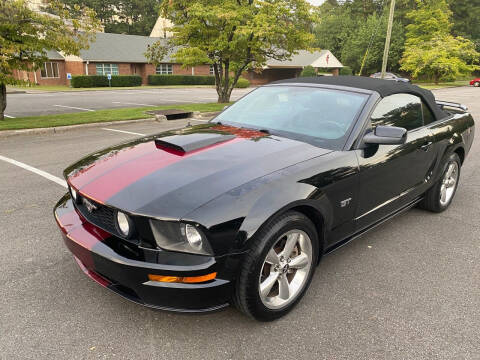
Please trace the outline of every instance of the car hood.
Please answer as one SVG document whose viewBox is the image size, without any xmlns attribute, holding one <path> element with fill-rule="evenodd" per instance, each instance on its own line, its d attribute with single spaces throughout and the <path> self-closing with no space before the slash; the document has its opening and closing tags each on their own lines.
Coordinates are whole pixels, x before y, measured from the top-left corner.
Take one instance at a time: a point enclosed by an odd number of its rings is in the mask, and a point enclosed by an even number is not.
<svg viewBox="0 0 480 360">
<path fill-rule="evenodd" d="M 323 155 L 331 151 L 302 142 L 270 135 L 258 131 L 214 124 L 204 124 L 142 138 L 97 152 L 86 157 L 65 170 L 65 176 L 69 184 L 85 196 L 100 203 L 109 205 L 130 213 L 163 219 L 180 219 L 186 214 L 222 194 L 245 183 L 273 172 L 311 158 Z"/>
</svg>

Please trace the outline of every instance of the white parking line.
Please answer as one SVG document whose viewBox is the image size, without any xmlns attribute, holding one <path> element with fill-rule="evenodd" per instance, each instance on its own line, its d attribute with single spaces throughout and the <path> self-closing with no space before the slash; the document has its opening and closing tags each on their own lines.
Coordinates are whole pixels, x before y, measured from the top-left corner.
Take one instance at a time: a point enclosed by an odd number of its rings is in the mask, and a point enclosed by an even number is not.
<svg viewBox="0 0 480 360">
<path fill-rule="evenodd" d="M 62 186 L 66 188 L 67 188 L 67 183 L 62 179 L 52 175 L 44 171 L 40 170 L 28 165 L 9 158 L 0 155 L 0 160 L 2 160 L 8 163 L 12 164 L 29 171 L 41 176 Z"/>
<path fill-rule="evenodd" d="M 9 118 L 16 118 L 13 116 L 9 116 L 11 115 L 4 114 L 4 117 Z"/>
<path fill-rule="evenodd" d="M 117 104 L 133 105 L 144 106 L 153 107 L 157 105 L 146 104 L 138 103 L 122 102 L 117 101 L 113 101 L 112 103 Z"/>
<path fill-rule="evenodd" d="M 146 134 L 139 133 L 127 131 L 114 129 L 108 128 L 102 128 L 102 130 L 111 131 L 116 132 L 129 134 L 141 136 L 146 136 Z"/>
<path fill-rule="evenodd" d="M 84 111 L 88 111 L 92 112 L 95 110 L 82 108 L 76 107 L 67 106 L 61 105 L 53 105 L 54 107 L 58 107 L 67 108 L 80 110 Z"/>
</svg>

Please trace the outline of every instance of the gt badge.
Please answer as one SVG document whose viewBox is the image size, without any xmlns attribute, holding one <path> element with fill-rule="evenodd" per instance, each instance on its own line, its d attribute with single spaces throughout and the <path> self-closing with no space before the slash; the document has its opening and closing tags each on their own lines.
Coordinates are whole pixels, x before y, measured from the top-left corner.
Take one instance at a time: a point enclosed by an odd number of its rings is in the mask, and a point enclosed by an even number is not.
<svg viewBox="0 0 480 360">
<path fill-rule="evenodd" d="M 340 205 L 342 208 L 345 207 L 349 205 L 352 199 L 353 198 L 347 198 L 349 199 L 342 200 L 340 203 Z"/>
</svg>

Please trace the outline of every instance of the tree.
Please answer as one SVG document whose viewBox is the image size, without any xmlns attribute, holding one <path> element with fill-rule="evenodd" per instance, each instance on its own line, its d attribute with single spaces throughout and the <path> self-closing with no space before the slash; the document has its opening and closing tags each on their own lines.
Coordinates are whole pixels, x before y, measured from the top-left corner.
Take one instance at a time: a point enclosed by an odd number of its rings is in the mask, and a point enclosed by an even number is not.
<svg viewBox="0 0 480 360">
<path fill-rule="evenodd" d="M 54 50 L 60 51 L 67 55 L 77 55 L 80 49 L 86 47 L 93 36 L 93 31 L 97 29 L 99 25 L 92 11 L 88 9 L 82 9 L 76 5 L 75 9 L 79 16 L 72 16 L 66 7 L 55 0 L 48 2 L 52 14 L 35 12 L 29 9 L 25 0 L 9 0 L 0 2 L 0 120 L 4 120 L 4 113 L 6 106 L 6 85 L 21 83 L 14 78 L 14 72 L 21 70 L 32 71 L 37 70 L 47 59 L 47 50 Z"/>
<path fill-rule="evenodd" d="M 354 32 L 357 27 L 357 23 L 353 16 L 350 9 L 346 8 L 345 6 L 333 5 L 330 3 L 323 3 L 318 9 L 318 23 L 314 26 L 315 42 L 315 46 L 324 49 L 329 49 L 335 56 L 340 56 L 345 43 Z"/>
<path fill-rule="evenodd" d="M 89 7 L 97 13 L 97 17 L 101 22 L 106 32 L 139 35 L 149 35 L 154 26 L 159 14 L 159 10 L 162 0 L 122 0 L 118 1 L 112 0 L 60 0 L 65 4 L 72 9 L 76 5 Z"/>
<path fill-rule="evenodd" d="M 401 69 L 412 73 L 413 77 L 425 76 L 432 77 L 436 84 L 441 80 L 447 80 L 454 79 L 460 75 L 470 74 L 479 67 L 473 64 L 478 61 L 480 54 L 476 52 L 474 44 L 469 40 L 462 37 L 455 37 L 450 33 L 452 26 L 450 20 L 451 12 L 446 0 L 417 0 L 417 8 L 406 15 L 413 22 L 407 26 L 405 51 L 401 60 Z"/>
<path fill-rule="evenodd" d="M 347 64 L 352 68 L 355 74 L 359 73 L 363 61 L 365 61 L 362 73 L 367 74 L 373 73 L 380 70 L 381 67 L 385 41 L 386 36 L 387 20 L 386 14 L 379 16 L 375 14 L 368 16 L 366 21 L 360 24 L 355 32 L 351 34 L 345 42 L 340 55 L 342 63 Z M 403 54 L 405 37 L 402 24 L 398 21 L 394 21 L 387 67 L 390 71 L 397 71 L 399 66 L 398 63 Z"/>
<path fill-rule="evenodd" d="M 136 35 L 149 35 L 151 32 L 157 20 L 162 0 L 125 0 L 115 2 L 116 13 L 105 26 L 105 31 L 113 33 L 122 33 Z"/>
<path fill-rule="evenodd" d="M 453 34 L 457 36 L 461 36 L 469 39 L 476 43 L 476 47 L 477 51 L 480 51 L 480 0 L 450 0 L 449 4 L 453 14 L 452 21 L 453 19 Z"/>
<path fill-rule="evenodd" d="M 309 65 L 305 67 L 304 67 L 300 75 L 300 77 L 313 77 L 317 76 L 317 74 L 315 68 Z"/>
<path fill-rule="evenodd" d="M 304 0 L 173 0 L 164 2 L 162 6 L 163 15 L 175 24 L 170 30 L 175 34 L 166 45 L 162 42 L 158 42 L 151 46 L 146 54 L 150 62 L 158 65 L 168 51 L 174 51 L 173 57 L 185 66 L 192 66 L 208 63 L 213 65 L 219 102 L 228 102 L 233 88 L 242 73 L 249 69 L 262 67 L 268 59 L 287 60 L 298 50 L 311 48 L 313 37 L 310 31 L 314 16 L 311 11 L 311 6 Z"/>
</svg>

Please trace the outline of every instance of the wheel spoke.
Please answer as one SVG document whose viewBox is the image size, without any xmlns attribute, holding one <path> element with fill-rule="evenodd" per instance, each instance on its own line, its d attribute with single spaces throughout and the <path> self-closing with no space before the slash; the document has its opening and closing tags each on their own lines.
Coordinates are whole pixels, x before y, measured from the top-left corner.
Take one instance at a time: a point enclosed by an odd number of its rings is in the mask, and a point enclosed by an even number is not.
<svg viewBox="0 0 480 360">
<path fill-rule="evenodd" d="M 266 259 L 266 262 L 270 264 L 276 265 L 280 264 L 279 256 L 277 254 L 273 248 L 268 252 Z"/>
<path fill-rule="evenodd" d="M 287 236 L 287 238 L 286 243 L 282 252 L 280 254 L 286 258 L 290 257 L 291 254 L 295 246 L 299 240 L 302 235 L 298 233 L 293 233 Z"/>
<path fill-rule="evenodd" d="M 279 272 L 272 272 L 260 285 L 260 296 L 264 299 L 266 298 L 277 281 L 279 276 Z"/>
<path fill-rule="evenodd" d="M 444 203 L 446 202 L 447 192 L 446 185 L 442 185 L 440 192 L 441 192 L 441 202 Z"/>
<path fill-rule="evenodd" d="M 455 167 L 453 163 L 451 163 L 448 168 L 447 172 L 445 176 L 445 179 L 449 179 L 450 178 Z"/>
<path fill-rule="evenodd" d="M 289 284 L 288 280 L 285 274 L 282 274 L 279 278 L 279 297 L 284 300 L 286 300 L 288 299 L 290 295 L 290 291 Z"/>
<path fill-rule="evenodd" d="M 305 253 L 301 253 L 301 254 L 292 259 L 291 263 L 289 264 L 290 268 L 299 269 L 303 268 L 309 264 L 309 260 L 307 255 Z"/>
</svg>

